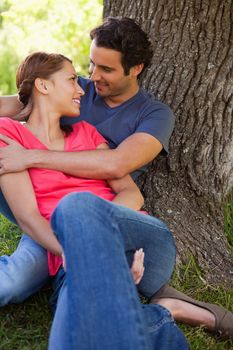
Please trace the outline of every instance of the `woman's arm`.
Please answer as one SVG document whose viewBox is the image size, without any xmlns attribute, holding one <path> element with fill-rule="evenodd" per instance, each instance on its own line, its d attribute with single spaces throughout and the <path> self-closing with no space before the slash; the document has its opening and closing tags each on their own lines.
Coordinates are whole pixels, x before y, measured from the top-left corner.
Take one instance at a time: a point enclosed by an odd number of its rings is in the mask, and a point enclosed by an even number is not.
<svg viewBox="0 0 233 350">
<path fill-rule="evenodd" d="M 108 183 L 111 188 L 116 195 L 114 199 L 113 200 L 114 203 L 122 205 L 130 208 L 136 210 L 140 210 L 144 203 L 144 199 L 139 189 L 129 174 L 119 179 L 116 179 L 108 180 Z M 108 149 L 108 146 L 105 144 L 101 144 L 101 145 L 96 148 L 98 149 Z"/>
<path fill-rule="evenodd" d="M 39 212 L 31 180 L 27 171 L 16 173 L 11 173 L 0 176 L 0 185 L 3 193 L 19 225 L 23 231 L 29 235 L 42 246 L 56 255 L 61 256 L 62 252 L 61 246 L 53 232 L 49 223 Z"/>
</svg>

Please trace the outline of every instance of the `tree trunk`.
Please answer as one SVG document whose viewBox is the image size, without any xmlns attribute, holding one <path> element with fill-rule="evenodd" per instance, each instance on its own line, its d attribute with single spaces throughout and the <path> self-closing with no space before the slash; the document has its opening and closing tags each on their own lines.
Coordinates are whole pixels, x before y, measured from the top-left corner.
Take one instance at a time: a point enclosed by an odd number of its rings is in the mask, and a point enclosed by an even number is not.
<svg viewBox="0 0 233 350">
<path fill-rule="evenodd" d="M 231 284 L 233 279 L 233 261 L 223 228 L 223 203 L 232 192 L 233 186 L 233 78 L 233 20 L 233 0 L 173 0 L 105 0 L 104 16 L 127 16 L 135 19 L 149 35 L 152 40 L 154 51 L 153 62 L 142 78 L 142 85 L 159 99 L 170 105 L 176 116 L 176 124 L 170 145 L 170 154 L 168 159 L 160 158 L 153 163 L 147 175 L 140 178 L 140 184 L 146 198 L 146 207 L 151 214 L 161 217 L 171 228 L 176 239 L 178 251 L 178 261 L 185 262 L 190 254 L 194 256 L 198 264 L 205 272 L 205 277 L 209 282 Z"/>
</svg>

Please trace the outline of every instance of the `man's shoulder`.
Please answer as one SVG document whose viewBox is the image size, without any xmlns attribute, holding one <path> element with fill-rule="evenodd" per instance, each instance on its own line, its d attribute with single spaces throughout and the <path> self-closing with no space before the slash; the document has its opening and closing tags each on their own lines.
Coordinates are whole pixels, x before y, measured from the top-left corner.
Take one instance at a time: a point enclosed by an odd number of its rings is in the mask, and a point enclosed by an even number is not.
<svg viewBox="0 0 233 350">
<path fill-rule="evenodd" d="M 140 89 L 139 97 L 138 97 L 141 102 L 143 102 L 142 107 L 152 111 L 155 110 L 162 110 L 172 113 L 172 112 L 169 106 L 163 102 L 159 100 L 154 96 L 150 93 L 143 89 Z"/>
<path fill-rule="evenodd" d="M 130 111 L 128 119 L 134 120 L 135 124 L 138 125 L 144 122 L 144 121 L 151 120 L 151 123 L 156 123 L 156 128 L 158 120 L 163 124 L 168 122 L 173 124 L 175 119 L 174 115 L 172 111 L 169 106 L 162 102 L 156 99 L 153 95 L 146 91 L 141 88 L 138 93 L 132 101 L 132 103 L 128 103 L 125 109 L 125 112 Z"/>
</svg>

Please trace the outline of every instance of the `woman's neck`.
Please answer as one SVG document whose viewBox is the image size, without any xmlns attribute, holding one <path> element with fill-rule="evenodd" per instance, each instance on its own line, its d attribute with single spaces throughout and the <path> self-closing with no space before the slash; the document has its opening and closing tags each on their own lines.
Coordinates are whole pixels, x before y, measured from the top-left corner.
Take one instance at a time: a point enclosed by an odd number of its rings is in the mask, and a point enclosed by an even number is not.
<svg viewBox="0 0 233 350">
<path fill-rule="evenodd" d="M 64 138 L 65 140 L 64 134 L 60 127 L 60 116 L 51 111 L 45 110 L 46 108 L 34 107 L 27 122 L 25 126 L 49 149 L 54 150 L 64 150 Z"/>
</svg>

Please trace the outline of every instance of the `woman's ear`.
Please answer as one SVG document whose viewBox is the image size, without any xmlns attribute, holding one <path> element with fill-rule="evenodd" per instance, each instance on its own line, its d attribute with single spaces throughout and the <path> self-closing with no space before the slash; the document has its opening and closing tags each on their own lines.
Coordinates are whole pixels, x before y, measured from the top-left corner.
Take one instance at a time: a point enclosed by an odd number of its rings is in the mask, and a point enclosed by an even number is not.
<svg viewBox="0 0 233 350">
<path fill-rule="evenodd" d="M 47 82 L 45 79 L 37 78 L 36 78 L 34 83 L 35 87 L 39 92 L 43 94 L 47 94 L 48 93 L 47 84 L 46 86 Z"/>
</svg>

